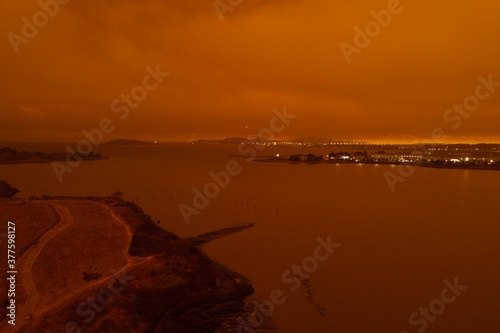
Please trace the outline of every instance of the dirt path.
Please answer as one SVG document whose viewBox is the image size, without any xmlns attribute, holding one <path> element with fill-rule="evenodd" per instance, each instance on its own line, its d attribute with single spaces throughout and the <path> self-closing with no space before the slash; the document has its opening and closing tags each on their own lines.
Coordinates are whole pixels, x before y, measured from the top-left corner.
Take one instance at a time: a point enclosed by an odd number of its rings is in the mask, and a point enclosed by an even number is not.
<svg viewBox="0 0 500 333">
<path fill-rule="evenodd" d="M 20 327 L 30 321 L 26 319 L 31 314 L 36 315 L 37 311 L 34 307 L 37 301 L 38 297 L 32 274 L 32 269 L 33 265 L 46 244 L 60 233 L 65 230 L 74 223 L 74 221 L 68 208 L 55 204 L 49 204 L 52 206 L 59 216 L 59 223 L 54 227 L 46 232 L 40 239 L 27 249 L 17 264 L 18 268 L 18 276 L 22 277 L 22 286 L 24 287 L 26 294 L 26 302 L 17 308 L 16 321 L 16 326 L 10 325 L 5 322 L 0 327 L 0 331 L 7 333 L 14 332 Z M 4 327 L 6 323 L 8 325 Z"/>
<path fill-rule="evenodd" d="M 5 333 L 12 333 L 16 331 L 26 324 L 31 322 L 28 318 L 31 314 L 34 319 L 42 318 L 44 314 L 49 312 L 87 290 L 107 281 L 114 277 L 111 273 L 86 285 L 51 304 L 50 307 L 39 308 L 36 306 L 39 297 L 43 297 L 42 293 L 37 292 L 32 274 L 32 268 L 38 257 L 48 242 L 52 240 L 69 227 L 75 222 L 71 213 L 70 209 L 62 205 L 64 201 L 50 204 L 54 209 L 58 215 L 60 220 L 58 224 L 48 231 L 24 253 L 22 258 L 18 261 L 18 276 L 22 277 L 22 285 L 26 292 L 26 302 L 17 307 L 16 322 L 15 326 L 9 324 L 5 320 L 0 326 L 0 332 Z M 128 246 L 121 255 L 127 260 L 127 264 L 118 270 L 127 271 L 138 265 L 143 264 L 152 260 L 153 256 L 142 258 L 131 258 L 128 253 Z M 132 240 L 132 232 L 129 226 L 118 216 L 113 211 L 109 206 L 99 203 L 93 203 L 108 212 L 111 217 L 124 227 L 125 233 L 127 237 L 128 245 Z"/>
<path fill-rule="evenodd" d="M 132 231 L 130 227 L 123 219 L 116 215 L 112 209 L 107 205 L 106 205 L 99 203 L 94 203 L 104 209 L 109 213 L 112 218 L 119 222 L 124 226 L 126 234 L 128 238 L 128 244 L 131 244 L 133 235 Z M 131 264 L 131 258 L 128 253 L 128 246 L 123 254 L 123 255 L 127 260 L 128 264 Z"/>
</svg>

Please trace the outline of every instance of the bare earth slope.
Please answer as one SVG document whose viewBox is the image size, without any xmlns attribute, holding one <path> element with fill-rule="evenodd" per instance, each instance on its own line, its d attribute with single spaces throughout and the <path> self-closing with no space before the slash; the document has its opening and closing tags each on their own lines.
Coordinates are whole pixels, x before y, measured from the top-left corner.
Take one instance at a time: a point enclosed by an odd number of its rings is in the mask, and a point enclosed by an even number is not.
<svg viewBox="0 0 500 333">
<path fill-rule="evenodd" d="M 77 332 L 236 332 L 236 318 L 245 312 L 245 298 L 253 292 L 252 286 L 247 279 L 213 262 L 189 241 L 183 240 L 157 226 L 135 205 L 118 199 L 106 198 L 52 198 L 48 200 L 0 200 L 1 233 L 5 233 L 7 221 L 15 221 L 17 237 L 16 326 L 8 324 L 4 305 L 0 310 L 3 319 L 0 323 L 0 332 L 52 332 L 56 333 Z M 2 280 L 0 301 L 6 305 L 5 270 L 1 271 Z M 6 251 L 6 239 L 2 237 L 0 246 L 4 255 Z"/>
</svg>

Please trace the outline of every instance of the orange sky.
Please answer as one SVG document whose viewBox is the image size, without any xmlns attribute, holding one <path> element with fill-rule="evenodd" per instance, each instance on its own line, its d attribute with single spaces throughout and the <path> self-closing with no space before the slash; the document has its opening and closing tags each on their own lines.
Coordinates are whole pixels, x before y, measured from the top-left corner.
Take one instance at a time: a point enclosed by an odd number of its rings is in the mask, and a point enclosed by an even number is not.
<svg viewBox="0 0 500 333">
<path fill-rule="evenodd" d="M 364 30 L 367 23 L 374 20 L 371 11 L 387 10 L 389 1 L 358 1 L 354 4 L 333 0 L 244 0 L 225 14 L 222 22 L 211 1 L 167 0 L 132 0 L 72 1 L 60 6 L 58 13 L 48 19 L 35 36 L 13 47 L 11 32 L 22 37 L 23 16 L 31 22 L 41 8 L 37 0 L 13 1 L 2 0 L 0 27 L 3 38 L 0 44 L 1 59 L 0 140 L 37 140 L 41 141 L 82 140 L 82 130 L 97 128 L 101 119 L 110 118 L 117 127 L 106 139 L 124 138 L 165 140 L 182 138 L 223 137 L 235 135 L 255 136 L 260 129 L 269 126 L 273 108 L 287 106 L 288 112 L 297 116 L 279 136 L 406 142 L 430 141 L 432 130 L 441 127 L 449 141 L 500 142 L 500 86 L 481 101 L 478 109 L 465 118 L 454 112 L 447 114 L 458 122 L 444 121 L 443 114 L 456 103 L 462 104 L 467 97 L 475 95 L 480 75 L 500 83 L 500 19 L 500 2 L 492 0 L 402 1 L 390 22 L 347 62 L 340 47 L 341 43 L 354 44 L 356 26 Z M 112 102 L 142 83 L 148 66 L 157 66 L 171 74 L 122 120 L 111 109 Z"/>
</svg>

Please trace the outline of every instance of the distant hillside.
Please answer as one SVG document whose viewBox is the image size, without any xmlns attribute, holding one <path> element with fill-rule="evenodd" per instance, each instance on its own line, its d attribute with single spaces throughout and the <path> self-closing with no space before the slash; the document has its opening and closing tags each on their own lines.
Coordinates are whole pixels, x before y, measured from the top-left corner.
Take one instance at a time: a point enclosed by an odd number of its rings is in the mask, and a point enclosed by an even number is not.
<svg viewBox="0 0 500 333">
<path fill-rule="evenodd" d="M 106 143 L 103 144 L 106 145 L 156 145 L 161 144 L 163 143 L 149 142 L 136 140 L 118 139 L 116 140 L 112 140 Z"/>
<path fill-rule="evenodd" d="M 245 138 L 241 137 L 230 137 L 232 138 L 220 139 L 214 139 L 210 140 L 206 139 L 202 139 L 194 141 L 193 142 L 193 143 L 198 144 L 204 144 L 208 143 L 212 144 L 216 143 L 217 144 L 221 143 L 238 144 L 246 142 L 250 141 L 249 140 Z"/>
<path fill-rule="evenodd" d="M 327 138 L 309 137 L 301 137 L 297 138 L 294 138 L 290 140 L 291 142 L 302 143 L 326 143 L 331 142 L 334 140 Z M 346 141 L 344 140 L 336 140 L 339 141 Z"/>
</svg>

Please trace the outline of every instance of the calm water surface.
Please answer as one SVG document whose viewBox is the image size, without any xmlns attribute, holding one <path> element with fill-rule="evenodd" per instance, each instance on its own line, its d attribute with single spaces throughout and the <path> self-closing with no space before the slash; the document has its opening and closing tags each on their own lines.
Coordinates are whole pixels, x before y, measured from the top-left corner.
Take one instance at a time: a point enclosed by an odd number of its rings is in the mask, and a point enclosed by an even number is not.
<svg viewBox="0 0 500 333">
<path fill-rule="evenodd" d="M 499 332 L 500 324 L 497 319 L 500 314 L 500 205 L 498 191 L 500 187 L 500 172 L 417 168 L 415 173 L 391 192 L 384 178 L 384 171 L 395 171 L 396 167 L 367 165 L 318 165 L 278 163 L 248 163 L 244 159 L 227 157 L 237 152 L 234 146 L 168 145 L 164 146 L 101 146 L 96 151 L 111 156 L 111 160 L 83 163 L 59 183 L 49 164 L 0 166 L 0 177 L 22 191 L 21 195 L 107 195 L 122 190 L 126 199 L 135 201 L 163 227 L 184 237 L 251 221 L 257 224 L 254 228 L 208 244 L 203 248 L 211 257 L 251 279 L 257 299 L 269 299 L 272 290 L 282 290 L 286 301 L 276 307 L 272 317 L 282 332 L 337 332 L 341 333 L 390 332 L 417 332 L 427 323 L 426 332 Z M 237 160 L 243 169 L 240 175 L 231 178 L 228 186 L 187 225 L 178 209 L 180 203 L 192 205 L 193 188 L 203 188 L 211 179 L 208 173 L 222 171 L 231 159 Z M 311 269 L 307 282 L 295 291 L 290 288 L 295 284 L 283 280 L 282 275 L 314 254 L 319 238 L 328 238 L 341 245 L 327 259 Z M 440 301 L 445 279 L 452 281 L 468 287 L 448 305 Z M 64 144 L 33 144 L 8 144 L 22 150 L 62 151 Z M 269 148 L 262 154 L 319 153 L 327 154 L 329 150 L 313 149 L 306 150 Z M 407 319 L 421 307 L 429 307 L 430 302 L 434 309 L 428 316 L 416 315 L 414 326 Z M 322 307 L 326 308 L 326 314 L 317 310 Z"/>
</svg>

